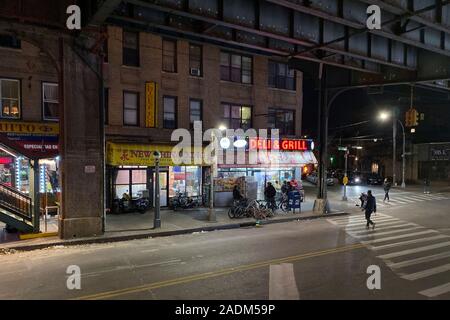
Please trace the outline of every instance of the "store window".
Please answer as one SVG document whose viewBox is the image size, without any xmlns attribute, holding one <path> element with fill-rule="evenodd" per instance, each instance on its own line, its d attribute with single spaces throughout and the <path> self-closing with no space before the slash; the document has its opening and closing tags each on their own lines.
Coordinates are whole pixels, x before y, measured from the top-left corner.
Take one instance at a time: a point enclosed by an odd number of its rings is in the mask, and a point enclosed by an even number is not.
<svg viewBox="0 0 450 320">
<path fill-rule="evenodd" d="M 233 104 L 222 103 L 223 113 L 223 119 L 227 128 L 236 129 L 241 128 L 245 130 L 251 128 L 252 112 L 252 108 L 249 106 L 231 105 Z"/>
<path fill-rule="evenodd" d="M 57 121 L 58 119 L 59 100 L 58 97 L 59 95 L 58 84 L 54 83 L 48 83 L 44 82 L 42 85 L 42 96 L 43 116 L 43 120 Z"/>
<path fill-rule="evenodd" d="M 122 198 L 125 193 L 134 197 L 139 197 L 143 190 L 148 190 L 147 185 L 147 172 L 146 168 L 138 167 L 131 169 L 121 169 L 115 170 L 113 178 L 115 198 Z"/>
<path fill-rule="evenodd" d="M 189 55 L 189 71 L 191 76 L 194 76 L 201 77 L 203 73 L 202 70 L 202 46 L 198 45 L 190 44 Z"/>
<path fill-rule="evenodd" d="M 177 124 L 177 115 L 176 117 L 177 109 L 177 99 L 176 97 L 164 96 L 163 101 L 163 107 L 164 111 L 163 118 L 163 127 L 165 128 L 172 129 L 176 128 Z"/>
<path fill-rule="evenodd" d="M 169 168 L 169 197 L 175 197 L 179 193 L 186 193 L 187 196 L 201 196 L 201 183 L 202 179 L 201 172 L 201 167 L 193 166 L 175 166 Z"/>
<path fill-rule="evenodd" d="M 291 110 L 279 109 L 274 109 L 270 108 L 268 114 L 268 128 L 273 129 L 278 129 L 280 135 L 295 135 L 295 125 L 294 121 L 295 117 L 295 111 Z"/>
<path fill-rule="evenodd" d="M 269 61 L 269 86 L 275 88 L 291 90 L 296 90 L 295 70 L 289 68 L 289 67 L 286 63 L 282 63 L 273 61 Z"/>
<path fill-rule="evenodd" d="M 177 48 L 176 42 L 177 41 L 164 39 L 163 42 L 163 62 L 162 60 L 163 66 L 163 71 L 167 72 L 176 73 L 177 71 L 177 58 L 176 60 Z"/>
<path fill-rule="evenodd" d="M 15 49 L 20 49 L 21 47 L 21 41 L 17 38 L 13 36 L 10 35 L 0 34 L 0 47 L 10 48 Z"/>
<path fill-rule="evenodd" d="M 2 109 L 1 110 L 1 116 L 4 118 L 8 118 L 17 119 L 21 117 L 20 110 L 21 106 L 20 95 L 20 81 L 13 79 L 0 79 L 0 96 Z"/>
<path fill-rule="evenodd" d="M 241 83 L 248 84 L 252 84 L 252 57 L 239 55 L 226 52 L 221 52 L 220 63 L 221 63 L 220 67 L 221 79 L 222 80 Z"/>
<path fill-rule="evenodd" d="M 123 121 L 124 125 L 134 126 L 138 126 L 139 116 L 138 117 L 139 111 L 139 94 L 135 92 L 128 92 L 124 91 L 123 96 L 124 103 L 123 116 Z"/>
<path fill-rule="evenodd" d="M 190 110 L 189 108 L 190 116 L 190 126 L 192 130 L 193 126 L 193 125 L 195 121 L 202 121 L 202 102 L 201 100 L 191 99 L 190 102 Z"/>
<path fill-rule="evenodd" d="M 123 65 L 130 66 L 138 67 L 140 63 L 139 52 L 139 33 L 137 32 L 123 31 Z"/>
</svg>

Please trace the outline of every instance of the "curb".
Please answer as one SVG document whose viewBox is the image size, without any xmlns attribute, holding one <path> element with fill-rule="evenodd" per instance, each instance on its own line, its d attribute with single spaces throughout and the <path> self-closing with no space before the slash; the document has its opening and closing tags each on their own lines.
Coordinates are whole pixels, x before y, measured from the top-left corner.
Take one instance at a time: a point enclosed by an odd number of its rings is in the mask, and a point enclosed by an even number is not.
<svg viewBox="0 0 450 320">
<path fill-rule="evenodd" d="M 61 240 L 57 242 L 25 245 L 5 248 L 0 248 L 0 255 L 13 253 L 37 250 L 60 246 L 73 246 L 90 244 L 120 242 L 123 241 L 172 236 L 200 232 L 209 232 L 219 230 L 235 229 L 249 227 L 255 227 L 259 225 L 264 225 L 304 220 L 312 220 L 347 215 L 350 213 L 344 212 L 335 212 L 324 215 L 311 216 L 303 217 L 299 216 L 275 220 L 258 221 L 238 223 L 215 226 L 207 226 L 195 228 L 177 230 L 165 231 L 154 233 L 146 233 L 130 235 L 83 239 L 71 240 Z"/>
</svg>

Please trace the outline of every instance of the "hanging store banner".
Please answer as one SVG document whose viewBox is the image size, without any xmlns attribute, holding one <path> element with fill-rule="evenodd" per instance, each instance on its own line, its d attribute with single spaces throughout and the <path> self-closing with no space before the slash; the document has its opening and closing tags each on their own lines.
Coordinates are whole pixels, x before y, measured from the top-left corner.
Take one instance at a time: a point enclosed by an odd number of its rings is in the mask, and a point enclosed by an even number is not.
<svg viewBox="0 0 450 320">
<path fill-rule="evenodd" d="M 153 153 L 154 151 L 158 151 L 162 154 L 159 162 L 160 166 L 175 166 L 180 164 L 174 164 L 172 157 L 172 151 L 175 146 L 169 145 L 123 144 L 108 142 L 107 145 L 107 164 L 114 166 L 155 166 L 155 159 Z M 188 165 L 196 166 L 192 160 L 192 164 L 183 164 L 181 165 Z M 202 149 L 195 153 L 197 154 L 202 153 Z"/>
<path fill-rule="evenodd" d="M 58 139 L 59 127 L 58 123 L 42 123 L 26 122 L 4 121 L 0 121 L 0 143 L 25 156 L 32 159 L 47 158 L 52 158 L 58 155 Z"/>
<path fill-rule="evenodd" d="M 154 82 L 147 82 L 146 85 L 146 91 L 145 89 L 146 95 L 146 127 L 150 128 L 154 128 L 157 127 L 157 100 L 158 98 L 157 93 L 158 85 Z"/>
</svg>

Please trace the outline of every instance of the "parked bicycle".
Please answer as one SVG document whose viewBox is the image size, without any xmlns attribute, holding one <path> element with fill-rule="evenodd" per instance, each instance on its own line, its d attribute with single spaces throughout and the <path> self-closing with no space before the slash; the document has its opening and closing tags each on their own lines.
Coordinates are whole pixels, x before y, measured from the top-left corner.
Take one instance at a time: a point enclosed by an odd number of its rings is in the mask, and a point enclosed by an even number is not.
<svg viewBox="0 0 450 320">
<path fill-rule="evenodd" d="M 246 198 L 242 200 L 234 201 L 232 207 L 228 211 L 228 215 L 230 219 L 240 218 L 245 217 L 253 217 L 256 219 L 264 219 L 268 217 L 272 216 L 273 212 L 270 209 L 266 208 L 264 204 L 257 200 L 253 200 L 249 202 Z"/>
<path fill-rule="evenodd" d="M 179 209 L 187 209 L 199 207 L 203 201 L 201 200 L 197 197 L 188 197 L 186 193 L 182 193 L 178 192 L 175 197 L 173 197 L 170 201 L 169 206 L 172 210 L 176 211 Z"/>
</svg>

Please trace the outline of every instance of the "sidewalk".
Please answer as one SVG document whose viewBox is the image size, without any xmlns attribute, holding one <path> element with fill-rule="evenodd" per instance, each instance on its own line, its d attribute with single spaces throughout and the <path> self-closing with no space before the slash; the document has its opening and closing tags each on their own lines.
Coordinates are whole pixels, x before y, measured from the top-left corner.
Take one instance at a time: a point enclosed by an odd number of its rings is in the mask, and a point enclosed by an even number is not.
<svg viewBox="0 0 450 320">
<path fill-rule="evenodd" d="M 299 220 L 307 220 L 321 218 L 326 218 L 334 216 L 344 215 L 347 213 L 341 212 L 333 212 L 325 215 L 321 214 L 316 214 L 309 210 L 299 213 L 284 213 L 280 212 L 271 218 L 258 222 L 253 218 L 231 219 L 227 216 L 228 208 L 216 208 L 216 222 L 208 221 L 208 211 L 206 207 L 194 210 L 177 211 L 165 210 L 161 210 L 161 229 L 152 229 L 153 223 L 153 212 L 149 212 L 144 214 L 134 213 L 118 215 L 107 215 L 106 222 L 107 229 L 104 234 L 96 237 L 85 238 L 66 240 L 62 240 L 57 237 L 40 238 L 4 243 L 0 243 L 0 254 L 17 251 L 24 251 L 40 249 L 57 246 L 68 246 L 121 241 L 185 234 L 246 227 L 253 227 L 260 225 L 275 223 L 280 223 Z"/>
</svg>

